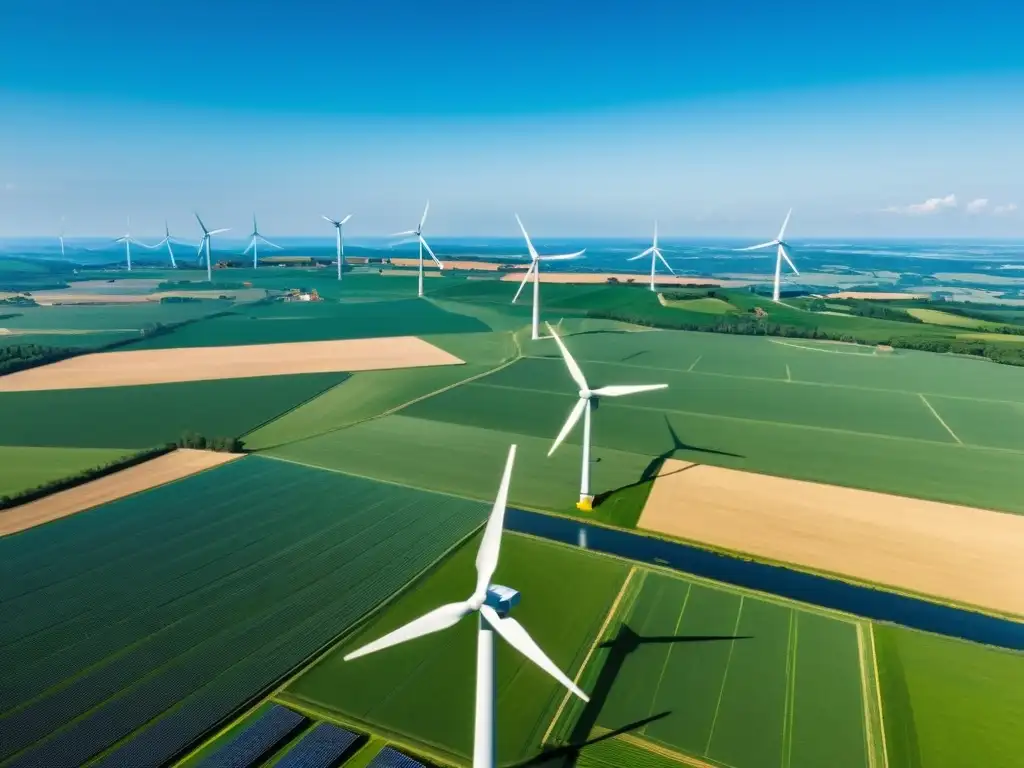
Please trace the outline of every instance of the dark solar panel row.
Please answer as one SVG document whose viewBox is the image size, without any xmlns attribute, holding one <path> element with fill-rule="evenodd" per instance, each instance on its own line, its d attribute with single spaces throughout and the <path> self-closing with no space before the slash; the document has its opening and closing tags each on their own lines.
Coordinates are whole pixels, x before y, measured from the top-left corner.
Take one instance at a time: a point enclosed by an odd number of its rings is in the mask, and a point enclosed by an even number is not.
<svg viewBox="0 0 1024 768">
<path fill-rule="evenodd" d="M 366 768 L 426 768 L 423 764 L 390 747 L 385 747 Z"/>
<path fill-rule="evenodd" d="M 263 759 L 290 737 L 307 721 L 304 716 L 280 705 L 275 704 L 235 738 L 202 762 L 199 768 L 249 768 Z"/>
<path fill-rule="evenodd" d="M 359 735 L 329 723 L 320 723 L 313 728 L 291 749 L 276 764 L 275 768 L 333 768 L 340 764 L 341 760 L 362 739 Z"/>
</svg>

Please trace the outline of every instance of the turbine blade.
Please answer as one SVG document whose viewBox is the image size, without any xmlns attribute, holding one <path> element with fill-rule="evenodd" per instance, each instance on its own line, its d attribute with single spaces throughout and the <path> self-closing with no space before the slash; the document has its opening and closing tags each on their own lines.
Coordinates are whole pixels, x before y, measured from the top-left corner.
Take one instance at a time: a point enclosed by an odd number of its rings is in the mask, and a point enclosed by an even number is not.
<svg viewBox="0 0 1024 768">
<path fill-rule="evenodd" d="M 373 641 L 344 656 L 344 660 L 348 661 L 419 637 L 438 632 L 451 627 L 474 609 L 466 601 L 444 605 Z"/>
<path fill-rule="evenodd" d="M 537 666 L 544 671 L 585 702 L 589 701 L 589 697 L 573 683 L 544 652 L 517 620 L 511 617 L 501 618 L 491 606 L 483 605 L 481 609 L 481 613 L 489 625 L 514 648 Z"/>
<path fill-rule="evenodd" d="M 265 244 L 277 249 L 283 249 L 283 247 L 276 244 L 268 240 L 260 234 L 259 239 Z"/>
<path fill-rule="evenodd" d="M 656 256 L 669 271 L 674 275 L 676 275 L 674 271 L 665 259 L 660 249 L 655 249 L 654 252 Z"/>
<path fill-rule="evenodd" d="M 443 265 L 438 259 L 434 253 L 425 239 L 421 235 L 418 240 L 420 240 L 430 256 L 440 269 L 444 269 Z"/>
<path fill-rule="evenodd" d="M 202 258 L 203 252 L 205 241 L 205 236 L 199 243 L 197 253 L 197 257 Z"/>
<path fill-rule="evenodd" d="M 667 388 L 669 384 L 655 384 L 651 385 L 612 385 L 594 390 L 594 394 L 603 397 L 616 397 L 648 391 L 658 390 Z"/>
<path fill-rule="evenodd" d="M 571 411 L 569 416 L 555 440 L 547 455 L 550 457 L 557 448 L 564 440 L 578 422 L 582 415 L 588 401 L 586 398 L 580 398 Z"/>
<path fill-rule="evenodd" d="M 472 600 L 483 600 L 498 563 L 502 530 L 510 483 L 516 452 L 516 445 L 512 444 L 510 448 L 498 492 L 485 528 L 476 560 L 477 580 Z"/>
<path fill-rule="evenodd" d="M 657 249 L 658 243 L 658 224 L 657 219 L 655 222 L 654 231 L 653 247 Z"/>
<path fill-rule="evenodd" d="M 539 257 L 525 228 L 518 215 L 519 214 L 515 214 L 516 219 L 527 244 L 530 257 L 535 260 L 539 258 Z"/>
<path fill-rule="evenodd" d="M 584 249 L 577 252 L 568 254 L 552 255 L 539 256 L 538 259 L 544 261 L 565 260 L 577 258 L 583 255 L 586 249 Z"/>
<path fill-rule="evenodd" d="M 387 236 L 392 238 L 396 237 L 406 237 L 413 236 L 418 234 L 415 229 L 414 230 L 406 231 L 395 233 Z"/>
<path fill-rule="evenodd" d="M 655 246 L 651 246 L 639 254 L 635 256 L 628 258 L 627 261 L 633 261 L 638 260 L 642 258 L 651 254 L 655 250 Z"/>
<path fill-rule="evenodd" d="M 339 222 L 325 215 L 322 215 L 322 218 L 336 226 L 339 226 L 341 222 Z"/>
<path fill-rule="evenodd" d="M 585 390 L 589 388 L 582 372 L 578 365 L 560 338 L 549 323 L 545 324 L 558 345 L 566 364 L 573 379 L 580 389 Z"/>
<path fill-rule="evenodd" d="M 247 255 L 252 249 L 256 243 L 256 239 L 257 238 L 253 237 L 248 246 L 244 250 L 242 255 Z"/>
<path fill-rule="evenodd" d="M 414 243 L 418 243 L 420 241 L 416 238 L 409 237 L 391 244 L 390 243 L 389 248 L 394 248 L 403 245 Z"/>
<path fill-rule="evenodd" d="M 525 286 L 529 280 L 536 265 L 537 261 L 531 261 L 531 263 L 527 270 L 521 283 L 513 299 L 512 303 L 515 304 Z"/>
<path fill-rule="evenodd" d="M 777 238 L 777 241 L 784 241 L 784 235 L 792 213 L 792 208 L 788 211 Z"/>
<path fill-rule="evenodd" d="M 204 233 L 207 233 L 208 231 L 204 224 L 202 220 L 199 216 L 197 212 L 195 212 L 195 216 L 202 229 Z"/>
<path fill-rule="evenodd" d="M 734 250 L 738 252 L 748 251 L 752 251 L 774 246 L 778 245 L 778 241 L 774 240 L 772 241 L 763 243 L 753 246 L 737 249 Z"/>
<path fill-rule="evenodd" d="M 780 242 L 779 247 L 779 251 L 781 255 L 793 271 L 795 274 L 799 275 L 799 272 L 790 258 L 787 251 L 784 246 Z"/>
<path fill-rule="evenodd" d="M 221 228 L 209 232 L 208 234 L 211 235 L 222 233 L 226 232 L 231 230 L 231 228 Z"/>
<path fill-rule="evenodd" d="M 428 199 L 424 211 L 419 224 L 418 232 L 421 232 L 427 218 L 428 213 L 430 204 Z"/>
<path fill-rule="evenodd" d="M 340 225 L 344 225 L 349 220 L 352 218 L 352 214 L 347 214 L 339 223 Z"/>
</svg>

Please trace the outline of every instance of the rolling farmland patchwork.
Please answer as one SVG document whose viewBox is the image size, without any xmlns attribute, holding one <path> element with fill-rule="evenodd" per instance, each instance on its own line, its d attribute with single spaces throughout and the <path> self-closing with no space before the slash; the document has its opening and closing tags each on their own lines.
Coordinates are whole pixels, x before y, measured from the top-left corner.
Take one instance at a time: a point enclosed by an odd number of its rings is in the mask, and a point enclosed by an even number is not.
<svg viewBox="0 0 1024 768">
<path fill-rule="evenodd" d="M 487 506 L 249 456 L 241 461 L 0 540 L 0 606 L 9 620 L 0 625 L 0 763 L 4 768 L 80 766 L 88 758 L 104 755 L 95 765 L 158 766 L 315 653 L 480 525 Z"/>
<path fill-rule="evenodd" d="M 467 618 L 450 630 L 350 662 L 342 661 L 344 653 L 446 602 L 462 599 L 472 590 L 478 537 L 473 538 L 422 580 L 289 685 L 278 699 L 410 741 L 430 752 L 466 759 L 471 752 L 476 620 Z M 505 534 L 495 581 L 522 591 L 523 598 L 514 614 L 550 657 L 571 676 L 579 669 L 629 570 L 625 563 L 515 534 Z M 559 704 L 564 688 L 500 640 L 497 645 L 498 762 L 506 766 L 537 754 L 546 727 Z"/>
<path fill-rule="evenodd" d="M 188 429 L 210 437 L 237 437 L 345 380 L 347 373 L 328 373 L 90 389 L 0 393 L 0 418 L 4 423 L 4 440 L 10 444 L 32 446 L 66 446 L 108 448 L 143 448 L 176 440 Z"/>
</svg>

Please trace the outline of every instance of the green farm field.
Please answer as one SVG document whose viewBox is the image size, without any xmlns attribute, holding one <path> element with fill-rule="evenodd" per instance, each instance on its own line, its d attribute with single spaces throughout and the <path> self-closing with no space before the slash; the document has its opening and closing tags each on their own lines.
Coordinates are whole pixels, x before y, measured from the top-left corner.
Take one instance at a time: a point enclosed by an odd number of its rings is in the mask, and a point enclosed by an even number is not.
<svg viewBox="0 0 1024 768">
<path fill-rule="evenodd" d="M 1024 731 L 1020 726 L 1019 715 L 1024 709 L 1024 654 L 977 645 L 889 625 L 876 625 L 873 629 L 883 704 L 889 765 L 910 768 L 956 768 L 969 765 L 1003 768 L 1019 767 L 1024 749 Z"/>
<path fill-rule="evenodd" d="M 0 605 L 8 618 L 0 628 L 0 760 L 4 768 L 27 765 L 78 766 L 120 743 L 104 760 L 137 766 L 162 764 L 278 682 L 470 534 L 485 520 L 487 505 L 252 457 L 0 540 Z"/>
<path fill-rule="evenodd" d="M 857 623 L 791 603 L 638 567 L 615 620 L 608 627 L 580 682 L 592 697 L 591 703 L 571 702 L 552 731 L 554 744 L 581 744 L 607 734 L 620 734 L 633 745 L 650 745 L 730 768 L 820 768 L 870 768 L 881 749 L 880 722 L 873 702 L 865 703 Z"/>
<path fill-rule="evenodd" d="M 283 702 L 357 724 L 398 740 L 406 739 L 429 752 L 466 761 L 471 754 L 476 624 L 470 617 L 450 630 L 350 662 L 343 661 L 344 653 L 446 602 L 462 599 L 472 591 L 478 537 L 472 539 L 363 627 L 296 679 L 277 697 Z M 514 615 L 570 678 L 579 669 L 625 579 L 629 567 L 625 563 L 537 539 L 505 533 L 495 581 L 522 591 L 523 598 Z M 544 732 L 559 704 L 564 689 L 499 639 L 497 648 L 498 732 L 498 764 L 515 764 L 538 754 Z"/>
<path fill-rule="evenodd" d="M 128 449 L 110 448 L 81 448 L 0 446 L 0 497 L 11 495 L 112 462 L 134 451 Z"/>
<path fill-rule="evenodd" d="M 348 374 L 329 373 L 219 380 L 140 386 L 0 393 L 0 419 L 4 424 L 4 441 L 15 445 L 108 448 L 144 448 L 174 441 L 189 430 L 211 437 L 237 437 L 274 418 L 343 381 Z"/>
<path fill-rule="evenodd" d="M 602 402 L 594 417 L 593 491 L 600 494 L 640 487 L 651 475 L 653 460 L 669 457 L 757 472 L 1024 514 L 1024 503 L 1014 489 L 1024 470 L 1024 369 L 914 352 L 875 354 L 851 345 L 667 331 L 641 333 L 605 331 L 570 334 L 565 339 L 592 384 L 669 383 L 670 389 Z M 581 436 L 577 430 L 552 458 L 541 461 L 575 401 L 575 388 L 551 340 L 521 342 L 526 357 L 496 372 L 419 401 L 385 418 L 272 448 L 274 454 L 297 461 L 484 499 L 490 492 L 476 481 L 475 463 L 497 461 L 513 440 L 521 442 L 535 482 L 528 498 L 521 496 L 513 503 L 544 510 L 571 511 L 578 485 Z M 629 525 L 635 514 L 603 513 L 598 506 L 597 519 Z M 679 435 L 680 445 L 674 442 L 669 426 Z"/>
<path fill-rule="evenodd" d="M 278 302 L 237 308 L 233 313 L 184 326 L 170 333 L 148 338 L 132 345 L 127 349 L 149 349 L 279 343 L 339 339 L 488 331 L 489 327 L 473 317 L 445 312 L 430 303 L 413 298 L 378 301 L 359 301 L 342 303 L 320 302 Z"/>
</svg>

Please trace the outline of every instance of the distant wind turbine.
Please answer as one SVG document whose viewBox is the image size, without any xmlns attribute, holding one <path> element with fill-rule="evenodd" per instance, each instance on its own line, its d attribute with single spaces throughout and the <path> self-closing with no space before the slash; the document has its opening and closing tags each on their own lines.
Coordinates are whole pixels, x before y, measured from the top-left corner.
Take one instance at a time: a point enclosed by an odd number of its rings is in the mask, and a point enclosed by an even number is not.
<svg viewBox="0 0 1024 768">
<path fill-rule="evenodd" d="M 258 248 L 258 242 L 262 242 L 274 248 L 282 249 L 282 247 L 266 239 L 258 230 L 255 212 L 253 215 L 253 229 L 250 242 L 248 246 L 243 253 L 243 255 L 247 254 L 251 248 L 253 255 L 253 269 L 257 268 Z"/>
<path fill-rule="evenodd" d="M 565 439 L 582 416 L 584 420 L 582 447 L 582 470 L 579 502 L 576 508 L 586 512 L 591 511 L 593 498 L 589 490 L 591 426 L 591 411 L 603 397 L 615 397 L 667 388 L 668 384 L 636 385 L 613 385 L 591 390 L 580 368 L 550 324 L 546 324 L 549 332 L 556 342 L 566 365 L 572 378 L 579 388 L 579 398 L 548 453 L 549 457 Z"/>
<path fill-rule="evenodd" d="M 532 340 L 539 340 L 539 310 L 540 306 L 539 293 L 539 269 L 541 261 L 549 261 L 573 259 L 583 255 L 586 249 L 570 254 L 539 256 L 519 216 L 515 214 L 516 219 L 526 241 L 531 262 L 517 291 L 512 301 L 515 304 L 532 273 L 533 280 L 532 327 Z"/>
<path fill-rule="evenodd" d="M 437 265 L 439 269 L 443 270 L 444 266 L 438 259 L 423 236 L 422 232 L 427 216 L 429 209 L 429 200 L 428 200 L 419 224 L 416 229 L 404 232 L 396 233 L 391 237 L 407 237 L 410 239 L 402 242 L 411 242 L 416 241 L 419 245 L 419 264 L 418 287 L 418 297 L 424 296 L 423 286 L 424 270 L 424 248 L 428 252 L 430 256 Z M 395 245 L 402 244 L 397 242 Z"/>
<path fill-rule="evenodd" d="M 780 300 L 780 289 L 782 261 L 785 260 L 796 275 L 800 274 L 790 258 L 787 250 L 790 246 L 784 239 L 785 231 L 792 213 L 792 209 L 790 209 L 776 239 L 772 241 L 745 248 L 737 249 L 739 251 L 752 251 L 772 247 L 777 247 L 777 252 L 773 286 L 773 294 L 772 301 L 778 303 Z"/>
<path fill-rule="evenodd" d="M 520 600 L 520 592 L 491 582 L 498 563 L 504 515 L 516 448 L 511 445 L 499 490 L 483 534 L 476 559 L 477 580 L 474 591 L 466 600 L 441 606 L 345 656 L 347 661 L 417 638 L 451 628 L 470 613 L 478 613 L 474 739 L 472 768 L 494 768 L 496 759 L 495 716 L 497 694 L 496 687 L 494 632 L 529 660 L 585 702 L 590 700 L 557 666 L 530 636 L 522 625 L 508 614 Z"/>
<path fill-rule="evenodd" d="M 176 262 L 172 246 L 172 238 L 169 232 L 169 225 L 165 219 L 165 237 L 160 241 L 152 246 L 146 246 L 155 249 L 166 245 L 170 258 L 172 268 L 177 268 Z"/>
<path fill-rule="evenodd" d="M 131 254 L 131 244 L 134 243 L 141 246 L 145 245 L 131 237 L 130 232 L 130 215 L 127 219 L 127 223 L 126 234 L 114 241 L 116 243 L 124 243 L 126 252 L 127 270 L 131 271 L 132 267 Z"/>
<path fill-rule="evenodd" d="M 200 242 L 197 254 L 201 256 L 205 247 L 205 251 L 208 281 L 212 283 L 212 274 L 211 251 L 210 244 L 212 235 L 230 231 L 230 228 L 223 228 L 209 231 L 196 211 L 195 216 L 203 232 L 202 238 Z"/>
<path fill-rule="evenodd" d="M 337 279 L 341 282 L 343 273 L 344 255 L 343 230 L 344 224 L 352 217 L 352 213 L 339 220 L 335 220 L 323 214 L 322 218 L 331 223 L 336 229 L 337 272 Z M 420 289 L 422 295 L 422 275 Z"/>
<path fill-rule="evenodd" d="M 658 245 L 658 226 L 656 221 L 652 246 L 641 253 L 628 259 L 627 261 L 634 261 L 651 255 L 650 291 L 656 291 L 655 278 L 656 266 L 658 259 L 674 275 L 674 271 L 665 259 Z"/>
<path fill-rule="evenodd" d="M 62 259 L 65 255 L 64 230 L 65 217 L 61 216 L 60 228 L 59 233 L 59 239 Z"/>
</svg>

